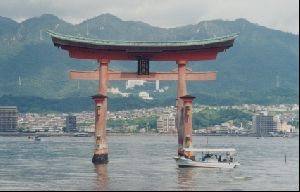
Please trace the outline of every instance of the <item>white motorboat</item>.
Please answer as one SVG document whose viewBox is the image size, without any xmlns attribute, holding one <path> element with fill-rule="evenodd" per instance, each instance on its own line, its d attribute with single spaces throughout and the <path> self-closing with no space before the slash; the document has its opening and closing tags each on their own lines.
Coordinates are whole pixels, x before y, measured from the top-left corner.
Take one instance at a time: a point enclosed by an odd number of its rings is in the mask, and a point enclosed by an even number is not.
<svg viewBox="0 0 300 192">
<path fill-rule="evenodd" d="M 235 159 L 234 155 L 236 154 L 236 150 L 232 148 L 223 149 L 204 148 L 200 149 L 190 148 L 184 148 L 183 150 L 187 152 L 201 152 L 202 156 L 197 160 L 197 156 L 195 156 L 195 160 L 186 156 L 178 156 L 174 157 L 174 158 L 176 162 L 179 167 L 192 167 L 213 168 L 234 168 L 241 164 Z M 224 155 L 222 159 L 222 153 L 224 154 L 225 152 L 225 157 Z"/>
</svg>

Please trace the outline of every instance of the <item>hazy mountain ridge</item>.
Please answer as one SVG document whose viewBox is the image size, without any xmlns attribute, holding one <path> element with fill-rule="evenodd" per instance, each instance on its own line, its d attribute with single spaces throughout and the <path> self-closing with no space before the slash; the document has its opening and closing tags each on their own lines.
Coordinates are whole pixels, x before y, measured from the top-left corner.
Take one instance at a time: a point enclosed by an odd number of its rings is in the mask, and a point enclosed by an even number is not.
<svg viewBox="0 0 300 192">
<path fill-rule="evenodd" d="M 191 62 L 188 67 L 196 71 L 217 71 L 217 81 L 211 82 L 197 82 L 189 83 L 188 89 L 191 94 L 195 94 L 203 92 L 214 95 L 219 94 L 228 94 L 237 92 L 270 90 L 279 87 L 285 87 L 299 91 L 299 36 L 271 29 L 251 23 L 244 19 L 239 19 L 232 21 L 215 20 L 199 22 L 198 24 L 166 29 L 152 26 L 142 22 L 124 21 L 119 18 L 109 14 L 104 14 L 75 25 L 66 22 L 53 15 L 46 14 L 39 17 L 28 19 L 20 23 L 4 17 L 0 17 L 0 96 L 5 94 L 20 95 L 30 95 L 51 98 L 61 98 L 71 96 L 89 96 L 95 93 L 97 89 L 97 82 L 81 81 L 80 82 L 68 80 L 68 70 L 73 69 L 83 69 L 88 70 L 97 68 L 97 64 L 93 61 L 77 60 L 69 58 L 67 52 L 54 47 L 49 36 L 46 31 L 50 29 L 61 33 L 77 35 L 103 39 L 126 40 L 165 41 L 200 39 L 226 35 L 231 33 L 240 32 L 232 48 L 223 53 L 219 54 L 217 60 L 213 61 Z M 136 62 L 131 62 L 125 65 L 120 62 L 113 62 L 111 68 L 136 71 Z M 164 65 L 154 62 L 150 70 L 169 70 L 176 67 L 175 63 Z M 176 82 L 166 82 L 162 83 L 171 86 L 171 90 L 176 90 Z"/>
</svg>

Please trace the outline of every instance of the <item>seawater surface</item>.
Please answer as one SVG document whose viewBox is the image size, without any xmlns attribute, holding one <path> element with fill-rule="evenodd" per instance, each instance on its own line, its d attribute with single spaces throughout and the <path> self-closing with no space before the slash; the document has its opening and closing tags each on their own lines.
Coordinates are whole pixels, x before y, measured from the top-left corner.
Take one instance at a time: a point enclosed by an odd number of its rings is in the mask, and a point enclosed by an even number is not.
<svg viewBox="0 0 300 192">
<path fill-rule="evenodd" d="M 280 190 L 284 191 L 291 190 L 299 190 L 299 137 L 287 139 L 272 137 L 257 139 L 253 137 L 212 137 L 193 136 L 193 147 L 205 147 L 208 140 L 208 146 L 237 148 L 238 154 L 237 158 L 242 164 L 236 169 L 229 169 L 178 168 L 172 158 L 177 153 L 177 136 L 130 135 L 132 136 L 108 136 L 109 146 L 109 163 L 106 165 L 94 166 L 91 161 L 93 155 L 94 137 L 79 138 L 75 137 L 43 137 L 41 143 L 35 143 L 26 137 L 0 137 L 0 190 L 126 190 L 197 190 L 201 191 L 214 190 Z"/>
</svg>

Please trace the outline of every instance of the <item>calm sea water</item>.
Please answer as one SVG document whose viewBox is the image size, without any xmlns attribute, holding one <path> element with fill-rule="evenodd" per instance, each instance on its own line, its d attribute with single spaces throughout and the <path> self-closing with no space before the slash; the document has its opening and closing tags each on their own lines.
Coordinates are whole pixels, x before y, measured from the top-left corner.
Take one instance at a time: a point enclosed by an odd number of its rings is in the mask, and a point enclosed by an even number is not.
<svg viewBox="0 0 300 192">
<path fill-rule="evenodd" d="M 0 190 L 129 190 L 236 190 L 299 190 L 299 138 L 271 138 L 257 139 L 253 137 L 208 137 L 208 144 L 217 147 L 235 147 L 238 152 L 238 159 L 241 163 L 240 167 L 228 170 L 216 169 L 188 168 L 178 168 L 172 158 L 177 152 L 177 136 L 109 136 L 109 165 L 94 166 L 91 161 L 93 153 L 94 137 L 79 138 L 73 137 L 54 137 L 42 138 L 42 142 L 36 143 L 29 141 L 27 137 L 0 137 Z M 193 136 L 193 146 L 198 147 L 205 145 L 207 141 L 207 137 Z M 285 152 L 287 157 L 287 161 L 285 164 Z"/>
</svg>

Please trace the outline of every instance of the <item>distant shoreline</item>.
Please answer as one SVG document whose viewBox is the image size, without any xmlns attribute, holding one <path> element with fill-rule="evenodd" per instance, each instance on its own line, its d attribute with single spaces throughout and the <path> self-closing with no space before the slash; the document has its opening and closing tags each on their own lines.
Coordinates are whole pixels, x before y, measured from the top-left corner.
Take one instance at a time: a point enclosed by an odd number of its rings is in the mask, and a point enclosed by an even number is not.
<svg viewBox="0 0 300 192">
<path fill-rule="evenodd" d="M 74 135 L 77 133 L 57 133 L 43 132 L 31 133 L 11 132 L 0 132 L 0 137 L 27 137 L 31 136 L 48 137 L 81 137 Z M 177 136 L 177 134 L 175 133 L 107 133 L 107 136 Z M 193 134 L 193 136 L 219 136 L 238 137 L 259 137 L 255 134 L 238 134 L 240 135 L 232 134 L 203 134 L 195 133 L 197 134 Z M 85 137 L 93 137 L 95 133 L 88 133 Z M 262 136 L 265 137 L 283 137 L 283 135 L 279 135 L 277 136 Z M 299 137 L 299 134 L 292 134 L 291 137 Z"/>
<path fill-rule="evenodd" d="M 51 137 L 68 136 L 74 136 L 74 133 L 49 133 L 45 132 L 29 133 L 13 132 L 0 132 L 0 136 L 15 137 L 37 136 L 42 137 Z"/>
</svg>

